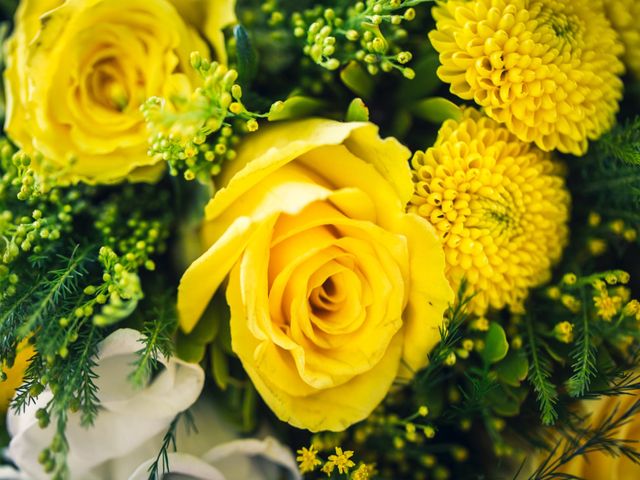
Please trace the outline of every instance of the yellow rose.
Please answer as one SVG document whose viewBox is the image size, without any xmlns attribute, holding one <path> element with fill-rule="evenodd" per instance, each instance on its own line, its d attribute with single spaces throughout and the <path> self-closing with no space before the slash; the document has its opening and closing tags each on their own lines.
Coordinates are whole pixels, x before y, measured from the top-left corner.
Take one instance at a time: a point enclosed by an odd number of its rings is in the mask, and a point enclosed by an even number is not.
<svg viewBox="0 0 640 480">
<path fill-rule="evenodd" d="M 22 0 L 16 14 L 15 32 L 7 43 L 5 79 L 7 87 L 7 113 L 5 129 L 14 142 L 27 152 L 40 152 L 46 162 L 37 161 L 35 167 L 61 173 L 63 181 L 114 182 L 127 177 L 132 180 L 152 178 L 158 170 L 152 166 L 157 160 L 147 155 L 147 131 L 139 107 L 150 96 L 170 97 L 178 93 L 187 94 L 198 77 L 189 64 L 190 53 L 197 50 L 206 55 L 208 47 L 198 30 L 213 44 L 219 57 L 225 57 L 221 28 L 233 20 L 234 0 L 127 0 Z"/>
<path fill-rule="evenodd" d="M 34 352 L 34 347 L 25 341 L 18 345 L 16 358 L 13 364 L 9 369 L 4 361 L 0 366 L 0 370 L 6 377 L 5 381 L 0 380 L 0 413 L 5 414 L 17 388 L 21 386 L 24 377 L 24 373 Z"/>
<path fill-rule="evenodd" d="M 443 312 L 454 295 L 444 275 L 444 253 L 432 226 L 425 220 L 404 210 L 413 192 L 408 161 L 409 151 L 394 139 L 379 139 L 376 126 L 366 123 L 342 123 L 318 118 L 272 126 L 249 137 L 239 148 L 238 155 L 223 174 L 221 188 L 206 207 L 203 234 L 208 250 L 187 269 L 180 283 L 178 301 L 181 329 L 191 333 L 215 292 L 227 277 L 226 296 L 231 311 L 230 328 L 233 348 L 261 396 L 279 418 L 299 428 L 340 431 L 369 415 L 399 375 L 407 377 L 427 363 L 427 354 L 438 341 Z"/>
<path fill-rule="evenodd" d="M 617 456 L 609 455 L 603 451 L 598 451 L 575 457 L 560 470 L 564 473 L 589 480 L 618 479 L 635 479 L 640 478 L 640 466 L 621 453 Z M 614 419 L 617 419 L 638 400 L 638 395 L 623 395 L 616 397 L 603 397 L 597 400 L 583 402 L 585 408 L 591 415 L 587 422 L 591 429 L 599 426 L 617 409 Z M 621 441 L 626 440 L 637 442 L 640 437 L 640 418 L 637 414 L 632 416 L 630 420 L 622 425 L 612 436 Z M 637 449 L 637 445 L 631 443 L 630 447 Z"/>
</svg>

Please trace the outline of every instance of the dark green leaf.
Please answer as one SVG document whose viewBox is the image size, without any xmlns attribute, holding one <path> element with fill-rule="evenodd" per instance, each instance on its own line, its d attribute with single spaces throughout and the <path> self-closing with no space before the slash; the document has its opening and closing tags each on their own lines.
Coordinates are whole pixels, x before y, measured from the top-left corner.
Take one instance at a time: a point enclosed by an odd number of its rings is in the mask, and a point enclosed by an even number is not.
<svg viewBox="0 0 640 480">
<path fill-rule="evenodd" d="M 237 55 L 237 60 L 238 82 L 242 87 L 248 87 L 252 82 L 257 72 L 258 62 L 257 54 L 253 46 L 248 33 L 242 25 L 237 25 L 234 29 L 234 36 L 236 41 Z"/>
</svg>

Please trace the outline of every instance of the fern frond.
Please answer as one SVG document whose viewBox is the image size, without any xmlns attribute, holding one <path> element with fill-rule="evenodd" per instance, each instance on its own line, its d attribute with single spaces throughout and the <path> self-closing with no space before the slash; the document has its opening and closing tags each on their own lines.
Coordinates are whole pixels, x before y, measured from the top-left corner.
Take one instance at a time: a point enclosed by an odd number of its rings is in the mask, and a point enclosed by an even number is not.
<svg viewBox="0 0 640 480">
<path fill-rule="evenodd" d="M 528 379 L 536 392 L 537 398 L 541 413 L 541 417 L 543 424 L 550 425 L 554 423 L 558 417 L 555 406 L 558 400 L 558 395 L 556 387 L 551 381 L 551 363 L 545 353 L 538 349 L 537 342 L 530 315 L 526 315 L 525 320 L 528 343 L 528 351 L 530 359 L 530 366 L 528 375 Z"/>
<path fill-rule="evenodd" d="M 575 348 L 571 351 L 571 356 L 573 360 L 573 374 L 567 383 L 568 392 L 571 396 L 576 397 L 583 395 L 588 389 L 591 381 L 596 374 L 596 349 L 593 343 L 588 312 L 587 307 L 588 303 L 583 287 L 582 290 L 582 312 L 580 320 L 577 324 L 577 334 L 575 342 Z"/>
</svg>

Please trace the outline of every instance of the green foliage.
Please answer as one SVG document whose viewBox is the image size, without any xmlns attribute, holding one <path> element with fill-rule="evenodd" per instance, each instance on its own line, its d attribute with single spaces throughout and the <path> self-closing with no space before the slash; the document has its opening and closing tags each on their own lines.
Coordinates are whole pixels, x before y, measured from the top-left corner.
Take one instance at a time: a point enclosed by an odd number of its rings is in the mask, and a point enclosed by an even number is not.
<svg viewBox="0 0 640 480">
<path fill-rule="evenodd" d="M 622 219 L 636 229 L 640 228 L 640 116 L 620 124 L 598 141 L 586 157 L 572 164 L 573 190 L 578 198 L 575 204 L 580 209 L 587 205 L 590 211 L 595 211 L 610 219 Z"/>
<path fill-rule="evenodd" d="M 70 412 L 78 412 L 83 425 L 92 425 L 99 408 L 94 370 L 98 344 L 110 332 L 105 327 L 124 320 L 134 312 L 143 295 L 141 272 L 155 270 L 154 256 L 163 254 L 173 219 L 173 208 L 168 208 L 167 193 L 159 193 L 157 187 L 145 185 L 126 185 L 119 187 L 57 186 L 55 177 L 42 177 L 30 169 L 31 157 L 23 153 L 14 153 L 10 144 L 4 140 L 0 148 L 0 353 L 0 358 L 12 365 L 18 344 L 26 340 L 36 347 L 23 381 L 11 407 L 20 410 L 31 403 L 47 388 L 55 394 L 38 412 L 38 420 L 43 427 L 52 424 L 55 431 L 51 444 L 40 456 L 43 466 L 55 478 L 65 478 L 68 448 L 65 431 Z M 145 321 L 144 330 L 148 336 L 133 380 L 148 377 L 158 353 L 170 354 L 171 346 L 168 324 L 161 315 Z"/>
<path fill-rule="evenodd" d="M 160 480 L 165 477 L 166 473 L 170 472 L 170 467 L 169 456 L 170 450 L 177 451 L 177 443 L 176 439 L 179 422 L 184 419 L 186 425 L 187 433 L 191 431 L 197 431 L 192 414 L 187 410 L 178 414 L 171 422 L 163 438 L 162 444 L 154 462 L 148 467 L 148 480 Z"/>
<path fill-rule="evenodd" d="M 144 346 L 136 352 L 137 356 L 133 369 L 129 376 L 130 381 L 137 387 L 141 387 L 147 384 L 158 367 L 158 360 L 161 356 L 167 358 L 173 356 L 174 346 L 174 334 L 177 328 L 177 313 L 175 307 L 175 297 L 163 291 L 156 294 L 148 307 L 144 304 L 140 314 L 143 318 L 141 331 L 145 339 Z"/>
<path fill-rule="evenodd" d="M 567 386 L 569 394 L 574 397 L 583 395 L 588 388 L 591 380 L 595 376 L 596 370 L 596 348 L 593 341 L 589 318 L 588 299 L 583 288 L 581 293 L 582 299 L 581 317 L 577 323 L 577 328 L 578 334 L 575 341 L 575 346 L 571 353 L 573 374 L 571 378 L 567 381 Z"/>
<path fill-rule="evenodd" d="M 530 368 L 528 378 L 537 395 L 538 401 L 540 406 L 542 423 L 548 425 L 554 423 L 557 418 L 557 413 L 555 407 L 558 400 L 558 394 L 555 386 L 551 381 L 551 362 L 547 354 L 543 352 L 538 343 L 532 324 L 533 320 L 529 314 L 525 318 L 528 342 L 528 348 L 530 359 Z"/>
</svg>

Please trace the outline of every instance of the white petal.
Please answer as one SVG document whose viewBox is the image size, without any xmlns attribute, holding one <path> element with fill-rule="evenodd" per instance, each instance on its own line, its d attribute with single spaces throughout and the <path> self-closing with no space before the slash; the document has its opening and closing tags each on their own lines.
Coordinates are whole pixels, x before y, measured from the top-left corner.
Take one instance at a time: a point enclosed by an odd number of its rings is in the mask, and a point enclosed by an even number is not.
<svg viewBox="0 0 640 480">
<path fill-rule="evenodd" d="M 164 434 L 173 418 L 180 412 L 187 409 L 197 400 L 204 383 L 204 372 L 198 365 L 186 363 L 176 359 L 159 359 L 165 367 L 149 385 L 137 391 L 128 385 L 127 378 L 138 350 L 142 347 L 140 331 L 128 329 L 122 329 L 113 333 L 101 343 L 97 359 L 99 365 L 96 370 L 99 376 L 97 381 L 102 408 L 92 428 L 82 428 L 78 414 L 70 415 L 66 433 L 70 448 L 68 462 L 73 477 L 88 480 L 104 478 L 107 472 L 122 471 L 124 465 L 137 466 L 159 448 L 160 442 L 155 438 Z M 9 428 L 13 437 L 9 447 L 9 455 L 19 468 L 37 480 L 47 478 L 37 460 L 40 451 L 50 443 L 54 428 L 40 429 L 35 418 L 35 411 L 46 403 L 49 392 L 45 392 L 29 410 L 20 416 L 11 411 L 8 416 Z"/>
</svg>

